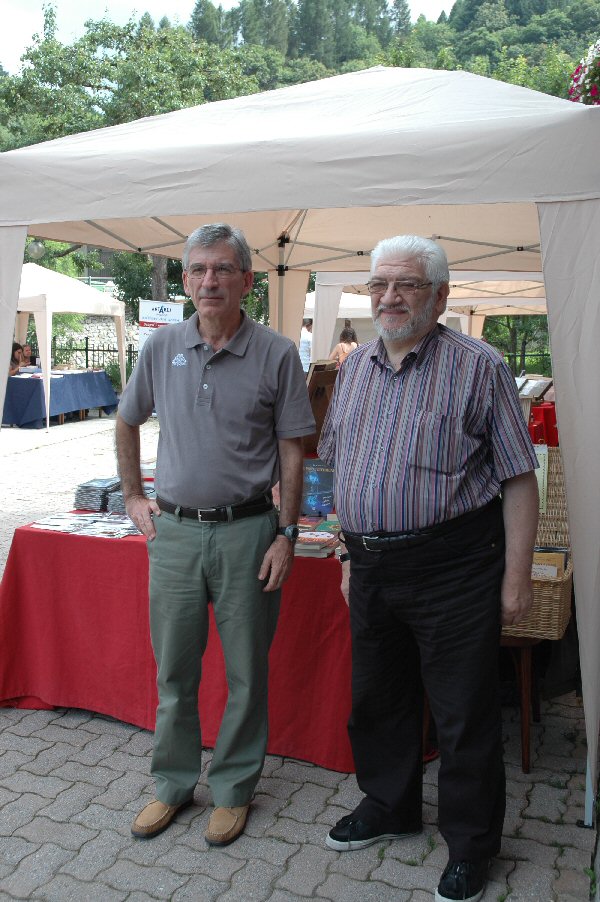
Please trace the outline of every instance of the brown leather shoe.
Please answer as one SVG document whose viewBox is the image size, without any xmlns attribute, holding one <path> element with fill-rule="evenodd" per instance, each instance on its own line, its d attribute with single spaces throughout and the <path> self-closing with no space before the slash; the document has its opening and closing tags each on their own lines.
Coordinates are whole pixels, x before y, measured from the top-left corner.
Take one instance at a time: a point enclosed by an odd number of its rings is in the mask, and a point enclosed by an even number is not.
<svg viewBox="0 0 600 902">
<path fill-rule="evenodd" d="M 235 807 L 219 807 L 215 808 L 210 818 L 205 835 L 206 842 L 213 846 L 225 846 L 236 840 L 243 831 L 247 818 L 250 805 Z"/>
<path fill-rule="evenodd" d="M 136 837 L 148 839 L 158 835 L 168 827 L 174 818 L 177 812 L 187 807 L 193 803 L 193 799 L 190 799 L 183 803 L 178 805 L 167 805 L 158 800 L 153 800 L 142 809 L 133 822 L 131 829 L 132 834 Z"/>
</svg>

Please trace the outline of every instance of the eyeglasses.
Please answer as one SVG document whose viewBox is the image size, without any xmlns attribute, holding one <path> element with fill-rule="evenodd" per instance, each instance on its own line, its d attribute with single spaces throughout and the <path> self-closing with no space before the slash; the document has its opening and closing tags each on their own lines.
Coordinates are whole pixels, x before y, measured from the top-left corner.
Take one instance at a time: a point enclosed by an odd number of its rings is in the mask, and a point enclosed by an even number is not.
<svg viewBox="0 0 600 902">
<path fill-rule="evenodd" d="M 432 285 L 432 282 L 426 282 L 400 281 L 402 280 L 389 281 L 381 279 L 372 279 L 367 284 L 368 292 L 374 297 L 383 296 L 387 291 L 391 284 L 394 295 L 402 297 L 406 299 L 414 298 L 418 291 Z"/>
<path fill-rule="evenodd" d="M 237 273 L 243 271 L 229 264 L 221 264 L 209 267 L 200 264 L 191 267 L 187 271 L 189 278 L 200 281 L 203 281 L 210 269 L 218 280 L 226 280 L 232 277 Z"/>
</svg>

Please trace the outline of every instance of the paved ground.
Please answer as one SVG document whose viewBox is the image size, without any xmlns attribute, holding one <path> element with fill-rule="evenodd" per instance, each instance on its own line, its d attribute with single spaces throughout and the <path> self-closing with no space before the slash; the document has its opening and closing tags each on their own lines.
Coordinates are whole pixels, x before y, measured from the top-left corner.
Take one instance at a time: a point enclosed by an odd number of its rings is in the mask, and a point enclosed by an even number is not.
<svg viewBox="0 0 600 902">
<path fill-rule="evenodd" d="M 0 708 L 0 898 L 86 902 L 140 902 L 157 899 L 232 902 L 292 902 L 311 898 L 336 902 L 429 902 L 447 858 L 446 847 L 436 827 L 437 763 L 428 765 L 425 775 L 425 830 L 421 836 L 400 842 L 385 842 L 357 853 L 338 853 L 325 849 L 323 839 L 329 826 L 354 807 L 359 797 L 354 777 L 288 759 L 269 756 L 244 837 L 224 850 L 209 849 L 202 839 L 211 803 L 204 780 L 198 786 L 195 806 L 183 812 L 174 826 L 153 841 L 135 841 L 128 832 L 133 815 L 151 797 L 150 760 L 152 733 L 84 711 L 64 710 L 37 712 Z M 503 709 L 508 786 L 508 803 L 502 854 L 493 864 L 484 901 L 570 902 L 589 898 L 596 833 L 576 826 L 583 815 L 586 747 L 582 710 L 575 696 L 571 695 L 543 703 L 541 723 L 532 729 L 532 773 L 521 773 L 518 710 L 508 706 Z M 0 574 L 4 567 L 14 528 L 46 513 L 71 509 L 76 485 L 84 479 L 115 474 L 111 419 L 103 418 L 51 427 L 50 432 L 7 429 L 0 431 Z M 158 427 L 151 421 L 143 431 L 143 454 L 150 457 L 155 447 Z"/>
</svg>

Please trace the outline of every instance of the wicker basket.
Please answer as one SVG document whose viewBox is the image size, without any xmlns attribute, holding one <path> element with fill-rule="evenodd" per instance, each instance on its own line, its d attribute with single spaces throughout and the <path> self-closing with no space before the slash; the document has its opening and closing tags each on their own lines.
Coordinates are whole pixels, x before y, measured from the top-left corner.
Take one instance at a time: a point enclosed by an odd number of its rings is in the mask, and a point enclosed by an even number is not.
<svg viewBox="0 0 600 902">
<path fill-rule="evenodd" d="M 528 617 L 515 626 L 505 626 L 502 630 L 502 636 L 559 640 L 563 636 L 570 619 L 573 575 L 571 559 L 569 560 L 564 577 L 555 579 L 532 579 L 534 601 Z M 548 447 L 548 469 L 547 508 L 545 513 L 540 513 L 536 540 L 536 544 L 540 546 L 570 547 L 563 468 L 559 448 Z"/>
<path fill-rule="evenodd" d="M 526 619 L 516 625 L 503 627 L 502 636 L 523 637 L 557 640 L 562 638 L 570 619 L 571 613 L 572 578 L 572 563 L 570 560 L 563 578 L 551 579 L 533 579 L 533 603 L 529 614 Z"/>
</svg>

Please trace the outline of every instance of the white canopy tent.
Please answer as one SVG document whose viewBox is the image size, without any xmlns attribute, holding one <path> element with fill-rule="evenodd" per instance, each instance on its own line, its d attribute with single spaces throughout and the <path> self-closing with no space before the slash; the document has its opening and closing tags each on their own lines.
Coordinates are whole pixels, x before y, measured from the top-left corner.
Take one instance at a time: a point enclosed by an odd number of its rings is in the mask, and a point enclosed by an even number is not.
<svg viewBox="0 0 600 902">
<path fill-rule="evenodd" d="M 52 319 L 54 313 L 72 313 L 112 317 L 115 325 L 121 380 L 124 387 L 126 378 L 125 351 L 125 304 L 88 286 L 76 279 L 40 266 L 34 263 L 26 263 L 22 268 L 17 311 L 15 334 L 17 342 L 23 344 L 26 340 L 29 317 L 33 313 L 36 328 L 46 403 L 46 428 L 49 429 L 51 380 L 50 373 L 52 330 Z"/>
<path fill-rule="evenodd" d="M 591 824 L 597 774 L 600 709 L 600 468 L 598 424 L 594 415 L 600 395 L 600 370 L 596 364 L 600 327 L 597 268 L 600 260 L 600 184 L 597 173 L 597 149 L 600 144 L 600 110 L 467 73 L 380 67 L 288 88 L 219 102 L 0 154 L 0 351 L 7 365 L 18 292 L 19 273 L 26 235 L 180 257 L 185 235 L 204 222 L 225 220 L 244 229 L 254 252 L 254 267 L 270 273 L 272 326 L 297 340 L 310 270 L 365 270 L 364 257 L 381 237 L 407 232 L 436 237 L 447 251 L 453 270 L 543 271 L 553 352 L 553 367 L 569 509 L 580 632 L 580 653 L 589 756 L 585 819 Z"/>
<path fill-rule="evenodd" d="M 547 313 L 543 273 L 483 272 L 452 271 L 450 275 L 450 293 L 447 303 L 447 310 L 439 320 L 444 323 L 458 319 L 461 332 L 481 338 L 486 315 L 538 315 Z M 354 272 L 316 272 L 315 291 L 307 294 L 303 316 L 313 318 L 313 335 L 310 359 L 317 360 L 326 358 L 336 341 L 335 324 L 339 318 L 359 319 L 371 318 L 371 306 L 366 285 L 370 274 L 366 271 Z"/>
</svg>

